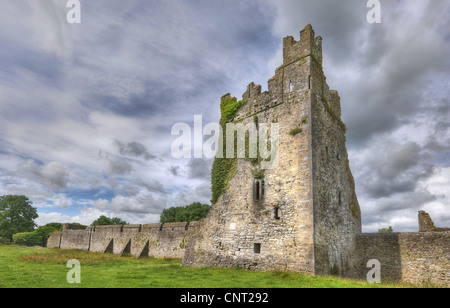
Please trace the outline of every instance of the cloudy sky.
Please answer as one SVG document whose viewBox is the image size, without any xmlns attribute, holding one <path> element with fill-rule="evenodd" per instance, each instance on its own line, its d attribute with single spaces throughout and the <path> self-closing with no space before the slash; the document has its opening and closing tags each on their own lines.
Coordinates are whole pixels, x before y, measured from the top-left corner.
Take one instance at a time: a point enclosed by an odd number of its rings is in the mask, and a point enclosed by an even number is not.
<svg viewBox="0 0 450 308">
<path fill-rule="evenodd" d="M 251 80 L 267 89 L 267 81 L 281 63 L 282 38 L 289 35 L 299 38 L 299 31 L 309 24 L 323 37 L 324 68 L 329 86 L 339 91 L 342 100 L 343 118 L 348 127 L 347 144 L 363 216 L 364 231 L 371 232 L 383 227 L 393 226 L 395 231 L 417 231 L 417 211 L 424 209 L 430 213 L 438 226 L 450 226 L 450 21 L 450 2 L 444 0 L 382 1 L 382 24 L 368 24 L 366 17 L 369 10 L 364 0 L 220 0 L 216 1 L 200 0 L 81 0 L 81 24 L 67 23 L 67 0 L 18 0 L 0 2 L 0 194 L 23 194 L 29 197 L 38 209 L 40 225 L 50 222 L 77 222 L 88 224 L 101 215 L 121 218 L 131 223 L 156 223 L 163 208 L 186 205 L 195 201 L 210 203 L 210 160 L 178 160 L 171 157 L 172 127 L 177 122 L 193 123 L 194 115 L 202 115 L 204 123 L 219 122 L 219 98 L 228 91 L 239 98 Z"/>
</svg>

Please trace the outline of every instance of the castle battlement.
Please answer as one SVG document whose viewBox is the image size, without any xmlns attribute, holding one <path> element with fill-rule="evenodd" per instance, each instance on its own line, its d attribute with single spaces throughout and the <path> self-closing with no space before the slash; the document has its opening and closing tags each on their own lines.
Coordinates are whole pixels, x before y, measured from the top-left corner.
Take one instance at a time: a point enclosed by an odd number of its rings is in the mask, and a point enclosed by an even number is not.
<svg viewBox="0 0 450 308">
<path fill-rule="evenodd" d="M 300 40 L 296 41 L 293 36 L 288 36 L 283 39 L 283 66 L 289 65 L 307 56 L 312 56 L 321 66 L 322 62 L 322 39 L 320 36 L 316 37 L 313 29 L 311 25 L 307 25 L 300 33 Z"/>
<path fill-rule="evenodd" d="M 268 80 L 268 91 L 262 92 L 261 87 L 253 82 L 249 84 L 242 96 L 243 100 L 248 100 L 247 104 L 239 111 L 233 121 L 240 121 L 246 118 L 252 117 L 264 111 L 289 101 L 295 100 L 300 101 L 311 100 L 310 96 L 314 91 L 315 99 L 324 103 L 326 108 L 334 118 L 341 122 L 341 113 L 340 98 L 336 90 L 330 91 L 322 67 L 322 39 L 320 36 L 316 37 L 311 25 L 307 25 L 300 33 L 300 40 L 296 41 L 291 35 L 283 39 L 283 64 L 277 68 L 274 76 Z M 227 94 L 228 98 L 232 95 Z"/>
</svg>

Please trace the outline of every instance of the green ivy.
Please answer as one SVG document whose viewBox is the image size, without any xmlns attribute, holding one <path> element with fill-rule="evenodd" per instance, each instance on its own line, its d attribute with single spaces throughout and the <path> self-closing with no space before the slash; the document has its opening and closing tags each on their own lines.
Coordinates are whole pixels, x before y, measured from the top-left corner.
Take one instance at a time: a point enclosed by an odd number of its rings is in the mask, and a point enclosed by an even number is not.
<svg viewBox="0 0 450 308">
<path fill-rule="evenodd" d="M 226 158 L 226 153 L 227 145 L 226 138 L 223 138 L 222 158 L 216 157 L 213 164 L 212 169 L 211 177 L 212 185 L 212 198 L 211 203 L 215 204 L 220 196 L 229 188 L 231 180 L 233 179 L 237 172 L 238 162 L 237 156 L 235 151 L 234 158 Z M 237 150 L 237 140 L 235 135 L 234 141 L 235 145 L 234 149 Z M 224 134 L 226 137 L 226 127 L 224 130 Z"/>
<path fill-rule="evenodd" d="M 252 173 L 255 179 L 260 180 L 264 179 L 265 175 L 265 170 L 260 169 L 256 168 L 252 170 Z"/>
<path fill-rule="evenodd" d="M 243 100 L 239 101 L 238 102 L 236 97 L 232 97 L 228 96 L 224 96 L 221 101 L 221 122 L 224 123 L 228 123 L 231 119 L 235 117 L 240 108 L 245 105 L 248 101 L 249 100 Z"/>
<path fill-rule="evenodd" d="M 212 167 L 211 178 L 212 199 L 210 203 L 215 204 L 220 196 L 229 188 L 231 181 L 237 173 L 238 161 L 236 153 L 233 158 L 220 158 L 216 157 Z M 226 123 L 230 122 L 236 115 L 240 108 L 246 104 L 248 100 L 237 101 L 236 97 L 231 97 L 227 95 L 221 99 L 221 118 L 220 123 L 223 129 L 223 136 L 226 136 Z M 227 146 L 226 142 L 226 138 L 223 138 L 223 147 L 222 151 L 223 157 L 226 157 L 226 150 Z M 235 138 L 235 152 L 237 141 L 235 136 Z"/>
<path fill-rule="evenodd" d="M 238 162 L 237 158 L 230 159 L 226 158 L 216 158 L 213 164 L 211 177 L 212 185 L 212 198 L 211 203 L 214 204 L 217 202 L 219 197 L 229 188 L 231 180 L 233 179 L 237 172 Z"/>
</svg>

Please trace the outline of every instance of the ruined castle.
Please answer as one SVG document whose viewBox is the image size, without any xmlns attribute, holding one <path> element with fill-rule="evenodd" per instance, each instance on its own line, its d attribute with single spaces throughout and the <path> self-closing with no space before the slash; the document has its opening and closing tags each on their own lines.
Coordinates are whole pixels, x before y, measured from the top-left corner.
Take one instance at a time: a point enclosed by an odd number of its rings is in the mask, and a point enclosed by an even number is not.
<svg viewBox="0 0 450 308">
<path fill-rule="evenodd" d="M 268 82 L 268 91 L 262 93 L 261 86 L 251 83 L 243 95 L 245 103 L 229 121 L 235 123 L 279 123 L 279 162 L 276 168 L 255 174 L 255 165 L 247 159 L 237 159 L 223 193 L 218 198 L 207 217 L 199 222 L 189 223 L 89 227 L 85 230 L 76 230 L 77 226 L 65 225 L 63 231 L 52 235 L 47 243 L 49 248 L 79 249 L 140 257 L 182 257 L 184 266 L 201 267 L 237 267 L 263 271 L 292 271 L 320 275 L 331 274 L 365 279 L 369 270 L 367 262 L 374 259 L 380 261 L 382 278 L 415 283 L 428 282 L 450 286 L 450 230 L 437 229 L 422 211 L 419 216 L 421 233 L 365 234 L 361 233 L 361 215 L 346 149 L 346 128 L 341 119 L 341 106 L 338 92 L 329 89 L 322 67 L 322 37 L 317 37 L 309 24 L 300 34 L 299 42 L 290 36 L 283 40 L 283 63 Z"/>
</svg>

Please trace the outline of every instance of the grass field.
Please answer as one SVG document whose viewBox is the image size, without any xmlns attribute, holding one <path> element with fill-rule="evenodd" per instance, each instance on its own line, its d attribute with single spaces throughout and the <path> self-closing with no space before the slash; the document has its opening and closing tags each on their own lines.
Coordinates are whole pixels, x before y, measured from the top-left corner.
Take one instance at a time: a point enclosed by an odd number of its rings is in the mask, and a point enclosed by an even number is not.
<svg viewBox="0 0 450 308">
<path fill-rule="evenodd" d="M 0 244 L 0 288 L 144 288 L 365 288 L 380 287 L 391 288 L 408 286 L 401 284 L 389 284 L 371 285 L 366 282 L 332 277 L 309 276 L 296 273 L 269 272 L 265 273 L 236 269 L 212 268 L 199 269 L 182 267 L 179 259 L 141 259 L 137 260 L 131 257 L 120 257 L 113 255 L 79 251 L 70 251 Z M 70 269 L 65 266 L 70 259 L 77 259 L 81 265 L 81 284 L 69 284 L 66 277 Z"/>
</svg>

